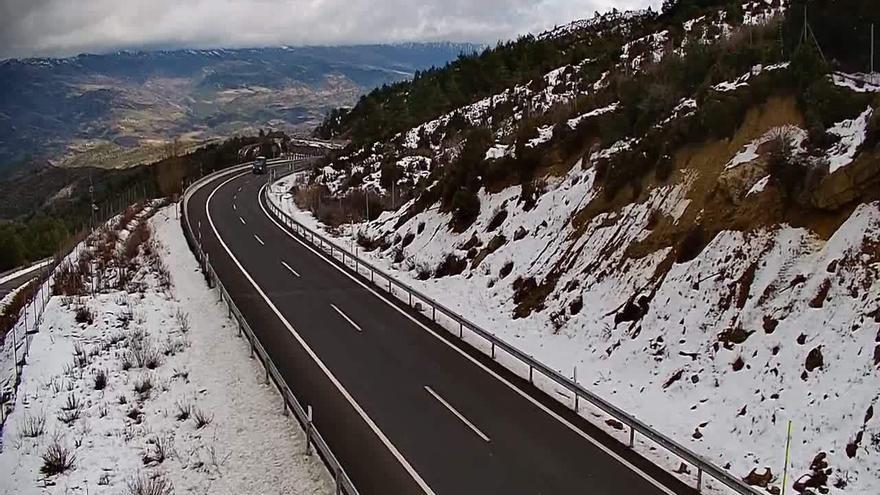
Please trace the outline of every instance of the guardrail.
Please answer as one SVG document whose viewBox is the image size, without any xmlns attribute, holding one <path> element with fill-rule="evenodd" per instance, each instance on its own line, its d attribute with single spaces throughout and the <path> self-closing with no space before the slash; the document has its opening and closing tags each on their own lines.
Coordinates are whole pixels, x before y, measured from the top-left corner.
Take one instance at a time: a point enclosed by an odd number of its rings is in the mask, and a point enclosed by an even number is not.
<svg viewBox="0 0 880 495">
<path fill-rule="evenodd" d="M 15 403 L 23 369 L 27 362 L 32 340 L 42 321 L 44 311 L 51 297 L 51 293 L 54 287 L 54 270 L 64 260 L 75 261 L 83 249 L 87 249 L 83 244 L 98 226 L 103 225 L 134 203 L 150 199 L 146 190 L 135 188 L 126 190 L 114 197 L 107 198 L 103 203 L 95 206 L 94 224 L 87 230 L 81 231 L 65 241 L 70 243 L 67 247 L 63 247 L 53 256 L 52 261 L 35 271 L 38 287 L 31 295 L 24 307 L 20 309 L 15 322 L 10 330 L 5 334 L 0 336 L 0 351 L 3 355 L 1 361 L 5 362 L 10 357 L 6 352 L 11 350 L 12 366 L 12 377 L 0 376 L 0 425 L 4 424 Z M 0 375 L 4 375 L 9 370 L 5 368 L 0 370 Z M 9 386 L 9 390 L 3 390 L 3 386 Z"/>
<path fill-rule="evenodd" d="M 363 277 L 382 290 L 397 298 L 420 313 L 425 309 L 419 306 L 420 301 L 429 307 L 431 320 L 437 324 L 438 312 L 458 325 L 458 339 L 497 361 L 499 349 L 528 367 L 528 381 L 534 385 L 537 372 L 574 395 L 573 405 L 565 404 L 579 413 L 580 401 L 584 400 L 628 427 L 629 433 L 628 448 L 634 447 L 637 434 L 651 441 L 697 469 L 695 490 L 702 493 L 704 475 L 714 479 L 740 495 L 759 495 L 760 493 L 742 480 L 683 446 L 597 395 L 583 388 L 580 384 L 565 376 L 426 295 L 395 278 L 320 234 L 293 219 L 268 198 L 267 188 L 263 188 L 266 204 L 270 213 L 280 222 L 304 239 L 339 261 L 348 269 L 351 262 L 355 274 Z M 488 352 L 465 340 L 465 330 L 479 336 L 489 344 Z M 401 290 L 405 297 L 398 297 L 394 292 L 395 287 Z M 448 329 L 454 335 L 454 329 Z"/>
<path fill-rule="evenodd" d="M 40 268 L 32 280 L 28 284 L 36 282 L 36 289 L 30 294 L 30 300 L 18 311 L 16 322 L 0 342 L 4 351 L 7 345 L 11 346 L 12 354 L 13 374 L 11 388 L 7 393 L 0 389 L 0 425 L 4 424 L 8 415 L 7 408 L 13 405 L 17 395 L 17 389 L 21 379 L 21 374 L 30 350 L 30 342 L 43 317 L 44 311 L 50 298 L 52 275 L 56 263 L 51 263 Z"/>
<path fill-rule="evenodd" d="M 200 179 L 189 186 L 181 210 L 180 221 L 188 244 L 198 260 L 209 287 L 218 289 L 219 299 L 226 305 L 229 316 L 233 317 L 237 323 L 239 336 L 244 336 L 249 343 L 252 357 L 256 356 L 264 367 L 266 384 L 271 379 L 282 397 L 284 404 L 284 414 L 291 410 L 306 435 L 308 453 L 313 447 L 335 479 L 335 494 L 360 495 L 345 470 L 315 426 L 313 420 L 311 407 L 304 408 L 282 376 L 266 350 L 236 305 L 211 264 L 209 257 L 203 250 L 199 239 L 194 235 L 187 217 L 186 204 L 189 194 L 214 178 L 246 170 L 249 164 L 244 165 L 216 172 Z M 292 172 L 294 161 L 279 161 L 271 164 L 276 165 L 289 164 Z"/>
</svg>

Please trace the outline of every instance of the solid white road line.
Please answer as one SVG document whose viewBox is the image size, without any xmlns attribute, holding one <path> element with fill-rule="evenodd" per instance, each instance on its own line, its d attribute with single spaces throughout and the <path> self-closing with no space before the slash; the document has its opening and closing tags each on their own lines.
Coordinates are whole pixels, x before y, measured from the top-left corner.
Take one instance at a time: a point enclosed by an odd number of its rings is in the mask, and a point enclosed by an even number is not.
<svg viewBox="0 0 880 495">
<path fill-rule="evenodd" d="M 273 312 L 306 352 L 315 362 L 337 389 L 361 417 L 368 426 L 410 475 L 421 489 L 428 495 L 436 495 L 435 493 L 373 420 L 355 400 L 301 336 L 284 316 L 254 279 L 246 270 L 219 234 L 210 212 L 210 203 L 215 193 L 227 183 L 246 174 L 246 172 L 234 176 L 216 186 L 206 200 L 206 215 L 213 232 L 221 245 L 242 273 Z"/>
<path fill-rule="evenodd" d="M 342 311 L 336 306 L 333 304 L 329 305 L 341 316 L 352 326 L 359 332 L 362 332 L 362 329 L 350 318 Z"/>
<path fill-rule="evenodd" d="M 297 277 L 301 277 L 299 273 L 296 271 L 288 264 L 284 261 L 281 261 L 282 265 L 286 268 L 294 275 Z"/>
<path fill-rule="evenodd" d="M 490 438 L 482 432 L 472 423 L 454 408 L 451 405 L 428 386 L 427 385 L 423 388 L 457 417 L 486 442 L 490 442 Z"/>
<path fill-rule="evenodd" d="M 258 242 L 262 245 L 265 245 L 264 241 L 259 237 L 255 234 L 253 235 L 257 242 Z"/>
<path fill-rule="evenodd" d="M 422 323 L 369 286 L 356 278 L 344 269 L 328 259 L 325 255 L 291 233 L 270 214 L 263 203 L 259 198 L 264 186 L 258 194 L 258 202 L 265 215 L 283 232 L 337 270 L 387 304 L 395 310 L 481 369 L 501 382 L 550 416 L 558 421 L 650 483 L 667 495 L 677 495 L 673 491 L 615 452 L 595 439 L 530 395 L 503 377 L 499 375 L 463 350 L 459 348 Z"/>
<path fill-rule="evenodd" d="M 246 222 L 240 215 L 239 218 L 242 224 L 245 225 L 246 225 Z"/>
</svg>

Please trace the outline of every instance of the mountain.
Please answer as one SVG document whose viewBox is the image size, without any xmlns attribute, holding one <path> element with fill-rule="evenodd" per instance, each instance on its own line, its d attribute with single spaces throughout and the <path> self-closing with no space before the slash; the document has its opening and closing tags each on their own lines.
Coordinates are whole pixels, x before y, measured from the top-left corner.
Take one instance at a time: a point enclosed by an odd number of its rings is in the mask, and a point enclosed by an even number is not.
<svg viewBox="0 0 880 495">
<path fill-rule="evenodd" d="M 121 167 L 147 163 L 161 157 L 164 142 L 177 137 L 183 147 L 193 148 L 206 141 L 263 128 L 302 133 L 310 131 L 330 108 L 354 104 L 362 93 L 378 86 L 407 79 L 419 70 L 442 65 L 463 53 L 470 53 L 479 47 L 469 44 L 431 43 L 337 47 L 288 47 L 255 49 L 181 50 L 83 55 L 62 59 L 11 59 L 0 62 L 0 167 L 28 158 L 51 159 L 55 165 Z"/>
<path fill-rule="evenodd" d="M 293 189 L 290 196 L 332 230 L 354 217 L 361 221 L 343 232 L 359 232 L 358 242 L 376 263 L 557 370 L 574 370 L 586 387 L 743 479 L 774 494 L 781 489 L 787 423 L 792 420 L 793 448 L 788 488 L 801 493 L 880 494 L 880 334 L 880 74 L 867 74 L 871 24 L 880 24 L 880 12 L 870 0 L 751 1 L 669 0 L 661 12 L 613 12 L 536 36 L 524 37 L 368 94 L 353 109 L 333 112 L 317 132 L 354 140 L 348 148 L 314 167 L 309 185 Z M 591 419 L 617 436 L 616 425 L 597 413 Z"/>
</svg>

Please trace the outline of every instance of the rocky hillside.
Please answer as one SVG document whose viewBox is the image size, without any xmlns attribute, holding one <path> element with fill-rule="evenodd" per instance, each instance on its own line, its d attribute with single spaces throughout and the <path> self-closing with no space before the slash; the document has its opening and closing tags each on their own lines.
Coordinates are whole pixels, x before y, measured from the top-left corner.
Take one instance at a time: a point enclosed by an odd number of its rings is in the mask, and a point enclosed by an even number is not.
<svg viewBox="0 0 880 495">
<path fill-rule="evenodd" d="M 385 117 L 390 104 L 404 108 L 420 80 L 372 94 L 350 113 L 335 113 L 325 129 L 355 138 L 356 144 L 315 168 L 310 185 L 294 188 L 292 198 L 331 228 L 355 218 L 359 243 L 377 260 L 497 334 L 562 371 L 575 368 L 586 386 L 771 494 L 780 490 L 787 422 L 793 421 L 792 489 L 805 493 L 880 493 L 880 419 L 874 415 L 880 387 L 880 74 L 865 74 L 860 45 L 880 15 L 868 0 L 810 1 L 808 37 L 804 38 L 803 1 L 760 0 L 746 3 L 685 0 L 665 3 L 663 12 L 611 13 L 510 44 L 472 58 L 477 67 L 506 50 L 548 50 L 561 64 L 537 77 L 527 77 L 541 62 L 518 72 L 523 79 L 489 95 L 480 85 L 466 86 L 473 102 L 453 109 L 437 108 L 435 116 L 401 130 Z M 421 77 L 442 92 L 454 76 L 440 70 Z"/>
<path fill-rule="evenodd" d="M 441 65 L 476 48 L 467 44 L 438 43 L 374 46 L 155 51 L 151 52 L 123 52 L 101 55 L 83 55 L 62 59 L 0 60 L 0 168 L 25 157 L 49 159 L 58 164 L 76 166 L 126 167 L 162 159 L 164 142 L 179 137 L 182 145 L 193 149 L 207 140 L 243 133 L 255 134 L 258 127 L 306 133 L 319 123 L 323 114 L 331 108 L 354 104 L 362 93 L 381 85 L 408 79 L 415 71 Z"/>
</svg>

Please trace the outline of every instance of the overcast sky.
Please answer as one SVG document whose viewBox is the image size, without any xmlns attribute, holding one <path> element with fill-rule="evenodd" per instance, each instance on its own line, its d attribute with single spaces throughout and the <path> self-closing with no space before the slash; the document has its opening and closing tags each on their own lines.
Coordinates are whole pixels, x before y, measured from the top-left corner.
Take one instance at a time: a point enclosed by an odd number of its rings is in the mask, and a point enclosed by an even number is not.
<svg viewBox="0 0 880 495">
<path fill-rule="evenodd" d="M 66 56 L 81 53 L 99 53 L 122 49 L 251 47 L 285 45 L 374 43 L 441 40 L 487 42 L 510 38 L 522 33 L 535 32 L 574 20 L 592 16 L 595 10 L 643 8 L 649 5 L 657 6 L 661 0 L 0 0 L 0 58 L 42 56 Z"/>
</svg>

